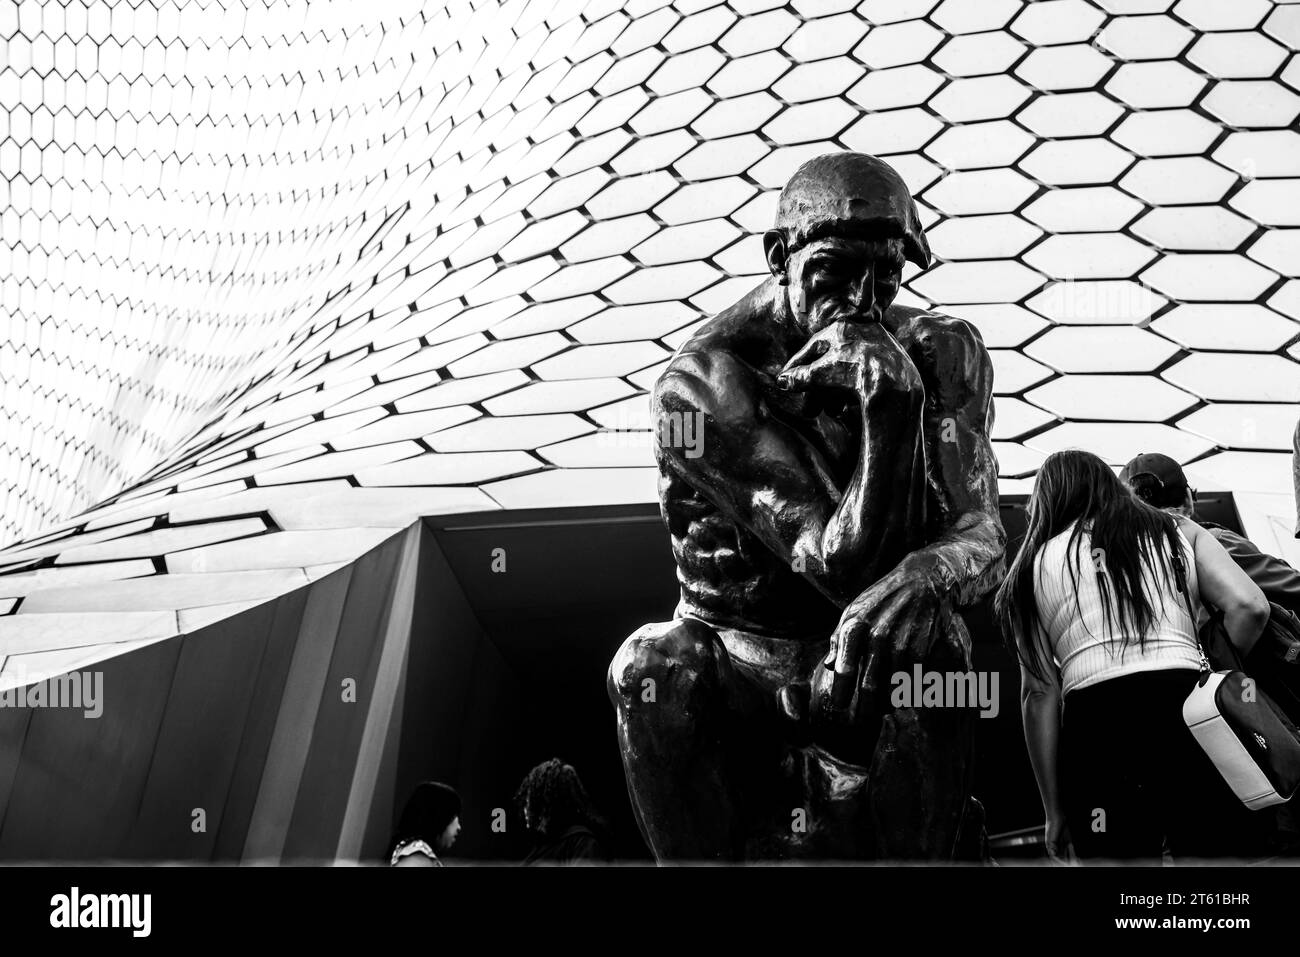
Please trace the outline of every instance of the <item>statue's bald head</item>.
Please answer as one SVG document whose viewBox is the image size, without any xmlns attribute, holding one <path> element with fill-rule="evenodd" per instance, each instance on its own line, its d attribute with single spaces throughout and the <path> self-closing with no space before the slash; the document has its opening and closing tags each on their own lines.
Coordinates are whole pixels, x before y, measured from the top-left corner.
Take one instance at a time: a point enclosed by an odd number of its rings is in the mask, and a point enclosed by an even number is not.
<svg viewBox="0 0 1300 957">
<path fill-rule="evenodd" d="M 788 253 L 816 239 L 834 236 L 849 238 L 902 238 L 905 257 L 923 268 L 930 264 L 930 253 L 913 199 L 901 176 L 884 161 L 866 154 L 846 151 L 821 155 L 803 164 L 793 175 L 781 192 L 775 226 L 785 235 Z"/>
</svg>

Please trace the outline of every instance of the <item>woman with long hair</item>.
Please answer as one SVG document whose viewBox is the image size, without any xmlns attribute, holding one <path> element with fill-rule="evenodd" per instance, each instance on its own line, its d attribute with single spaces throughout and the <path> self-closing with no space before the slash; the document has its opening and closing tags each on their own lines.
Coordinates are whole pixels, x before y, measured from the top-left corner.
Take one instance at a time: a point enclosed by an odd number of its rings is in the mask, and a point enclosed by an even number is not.
<svg viewBox="0 0 1300 957">
<path fill-rule="evenodd" d="M 1176 857 L 1244 856 L 1251 850 L 1240 842 L 1258 830 L 1183 723 L 1182 705 L 1202 669 L 1196 628 L 1205 619 L 1204 602 L 1221 609 L 1231 641 L 1243 654 L 1253 646 L 1268 619 L 1268 605 L 1260 591 L 1209 533 L 1192 523 L 1150 506 L 1136 498 L 1103 460 L 1086 451 L 1070 450 L 1049 455 L 1039 470 L 1029 503 L 1027 531 L 993 604 L 1005 635 L 1020 661 L 1022 709 L 1027 746 L 1046 815 L 1045 836 L 1049 858 L 1062 863 L 1072 851 L 1081 858 L 1160 860 L 1164 852 Z"/>
<path fill-rule="evenodd" d="M 531 768 L 520 785 L 515 798 L 533 846 L 523 864 L 550 863 L 566 864 L 586 861 L 600 861 L 607 857 L 601 840 L 606 824 L 595 809 L 575 769 L 556 757 Z"/>
<path fill-rule="evenodd" d="M 393 866 L 443 866 L 437 854 L 447 850 L 453 845 L 460 831 L 461 800 L 454 788 L 440 782 L 426 781 L 416 787 L 407 801 L 389 845 L 389 863 Z"/>
</svg>

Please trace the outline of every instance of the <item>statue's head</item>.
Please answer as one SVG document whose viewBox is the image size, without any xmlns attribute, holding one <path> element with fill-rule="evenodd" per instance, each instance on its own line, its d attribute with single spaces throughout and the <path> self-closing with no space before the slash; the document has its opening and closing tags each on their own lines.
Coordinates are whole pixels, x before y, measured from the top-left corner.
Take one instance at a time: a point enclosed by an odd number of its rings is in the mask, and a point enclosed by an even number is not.
<svg viewBox="0 0 1300 957">
<path fill-rule="evenodd" d="M 930 264 L 930 253 L 911 194 L 899 174 L 883 160 L 862 153 L 844 152 L 821 155 L 800 166 L 781 192 L 775 227 L 764 235 L 764 247 L 769 268 L 784 289 L 794 320 L 810 334 L 838 320 L 879 321 L 897 293 L 904 261 L 910 260 L 924 268 Z"/>
</svg>

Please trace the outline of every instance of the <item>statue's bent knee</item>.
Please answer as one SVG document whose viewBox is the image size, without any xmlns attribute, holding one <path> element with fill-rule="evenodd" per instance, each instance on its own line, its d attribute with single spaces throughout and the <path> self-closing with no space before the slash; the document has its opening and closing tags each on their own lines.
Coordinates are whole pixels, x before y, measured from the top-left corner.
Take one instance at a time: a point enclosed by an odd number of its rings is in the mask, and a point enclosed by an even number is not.
<svg viewBox="0 0 1300 957">
<path fill-rule="evenodd" d="M 681 705 L 719 688 L 726 662 L 721 640 L 709 625 L 694 619 L 678 619 L 671 622 L 648 624 L 626 639 L 614 657 L 609 669 L 607 687 L 611 701 L 616 705 L 635 710 L 641 706 L 658 704 L 670 700 Z"/>
</svg>

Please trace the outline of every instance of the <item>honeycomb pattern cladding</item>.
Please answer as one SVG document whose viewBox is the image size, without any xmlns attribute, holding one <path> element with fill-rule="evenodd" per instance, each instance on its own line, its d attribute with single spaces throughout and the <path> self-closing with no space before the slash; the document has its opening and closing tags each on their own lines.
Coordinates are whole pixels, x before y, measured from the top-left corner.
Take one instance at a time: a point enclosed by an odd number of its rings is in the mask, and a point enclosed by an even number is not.
<svg viewBox="0 0 1300 957">
<path fill-rule="evenodd" d="M 1287 445 L 1300 407 L 1300 5 L 1260 0 L 504 0 L 273 3 L 268 0 L 0 1 L 0 240 L 0 416 L 0 557 L 0 684 L 22 669 L 66 669 L 223 618 L 346 564 L 423 513 L 654 500 L 646 394 L 671 353 L 703 319 L 756 284 L 777 189 L 804 158 L 841 147 L 887 156 L 916 192 L 938 262 L 908 276 L 900 301 L 936 306 L 980 328 L 996 369 L 996 446 L 1004 490 L 1021 492 L 1047 452 L 1083 444 L 1117 464 L 1138 450 L 1163 449 L 1188 463 L 1194 485 L 1237 490 L 1260 529 L 1290 527 Z"/>
</svg>

